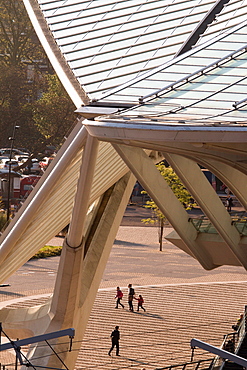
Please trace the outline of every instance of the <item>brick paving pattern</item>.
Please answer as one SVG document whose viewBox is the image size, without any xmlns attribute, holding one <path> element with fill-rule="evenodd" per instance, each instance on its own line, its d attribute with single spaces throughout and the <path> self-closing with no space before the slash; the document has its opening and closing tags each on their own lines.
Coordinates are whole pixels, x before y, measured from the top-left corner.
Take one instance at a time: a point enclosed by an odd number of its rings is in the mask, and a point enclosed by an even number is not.
<svg viewBox="0 0 247 370">
<path fill-rule="evenodd" d="M 216 346 L 221 346 L 223 335 L 232 332 L 231 326 L 242 311 L 247 300 L 247 282 L 239 283 L 229 283 L 220 284 L 202 284 L 159 286 L 135 288 L 136 292 L 143 295 L 147 312 L 128 312 L 127 307 L 127 290 L 123 290 L 125 298 L 125 308 L 114 309 L 114 291 L 108 290 L 99 292 L 92 312 L 85 337 L 82 343 L 81 350 L 75 369 L 130 369 L 134 368 L 139 369 L 154 369 L 190 361 L 191 354 L 190 345 L 190 339 L 196 338 Z M 107 354 L 111 344 L 109 336 L 115 325 L 119 325 L 121 334 L 120 347 L 120 357 L 116 357 L 114 349 L 110 358 Z M 194 359 L 196 360 L 215 357 L 196 348 Z M 239 295 L 236 301 L 236 291 Z M 74 343 L 75 347 L 80 344 Z"/>
<path fill-rule="evenodd" d="M 195 260 L 169 243 L 165 241 L 163 251 L 159 252 L 156 227 L 140 227 L 122 226 L 119 231 L 108 262 L 89 321 L 85 337 L 82 343 L 73 342 L 73 348 L 81 348 L 76 366 L 76 370 L 95 369 L 109 370 L 126 369 L 155 369 L 174 364 L 190 361 L 191 352 L 190 347 L 190 339 L 196 338 L 216 346 L 220 346 L 224 335 L 232 331 L 231 327 L 243 310 L 247 300 L 247 283 L 246 272 L 242 267 L 224 266 L 212 271 L 204 271 Z M 60 258 L 29 262 L 10 279 L 11 287 L 1 288 L 0 301 L 33 295 L 50 294 L 53 288 L 55 272 Z M 145 301 L 144 305 L 146 312 L 129 312 L 127 305 L 127 284 L 132 282 L 137 295 L 142 294 Z M 121 337 L 120 344 L 120 357 L 115 357 L 115 349 L 109 357 L 108 352 L 111 345 L 110 334 L 117 324 L 120 328 Z M 123 289 L 125 309 L 115 309 L 115 295 L 116 285 Z M 194 360 L 214 357 L 196 348 Z M 14 355 L 6 356 L 0 361 L 4 364 L 13 363 Z M 21 305 L 33 305 L 28 297 Z M 39 297 L 39 304 L 47 297 Z M 45 280 L 47 287 L 43 288 Z M 38 276 L 37 282 L 33 283 Z M 25 279 L 25 283 L 20 279 Z"/>
</svg>

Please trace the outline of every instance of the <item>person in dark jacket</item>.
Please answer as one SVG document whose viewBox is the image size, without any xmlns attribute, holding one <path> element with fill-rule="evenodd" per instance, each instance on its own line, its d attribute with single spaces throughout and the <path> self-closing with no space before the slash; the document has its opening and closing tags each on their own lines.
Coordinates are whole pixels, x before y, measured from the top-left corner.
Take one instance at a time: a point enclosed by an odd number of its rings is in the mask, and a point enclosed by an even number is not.
<svg viewBox="0 0 247 370">
<path fill-rule="evenodd" d="M 232 207 L 233 205 L 233 201 L 230 195 L 228 195 L 226 199 L 226 203 L 227 211 L 230 212 L 231 212 Z"/>
<path fill-rule="evenodd" d="M 132 284 L 129 284 L 128 286 L 129 290 L 128 297 L 129 311 L 133 312 L 134 311 L 133 306 L 133 299 L 135 294 L 134 287 L 133 289 Z"/>
<path fill-rule="evenodd" d="M 120 333 L 118 329 L 119 329 L 119 326 L 116 326 L 114 331 L 111 333 L 112 345 L 108 353 L 109 357 L 110 356 L 112 351 L 115 346 L 116 346 L 116 356 L 119 356 L 119 345 Z"/>
</svg>

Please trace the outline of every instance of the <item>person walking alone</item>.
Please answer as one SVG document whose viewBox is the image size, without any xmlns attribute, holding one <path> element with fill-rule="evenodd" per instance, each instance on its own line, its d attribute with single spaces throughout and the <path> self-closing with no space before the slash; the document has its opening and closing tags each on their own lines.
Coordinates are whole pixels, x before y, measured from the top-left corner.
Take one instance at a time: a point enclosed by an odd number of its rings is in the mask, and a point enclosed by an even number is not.
<svg viewBox="0 0 247 370">
<path fill-rule="evenodd" d="M 108 353 L 109 357 L 111 354 L 111 353 L 115 346 L 116 346 L 116 356 L 120 356 L 119 353 L 119 341 L 120 337 L 119 326 L 116 326 L 114 331 L 111 334 L 112 345 Z"/>
<path fill-rule="evenodd" d="M 123 296 L 123 294 L 119 287 L 117 287 L 117 291 L 115 299 L 116 298 L 117 298 L 116 305 L 116 307 L 114 308 L 118 309 L 118 305 L 121 305 L 123 309 L 124 307 L 124 306 L 121 302 L 121 300 Z"/>
</svg>

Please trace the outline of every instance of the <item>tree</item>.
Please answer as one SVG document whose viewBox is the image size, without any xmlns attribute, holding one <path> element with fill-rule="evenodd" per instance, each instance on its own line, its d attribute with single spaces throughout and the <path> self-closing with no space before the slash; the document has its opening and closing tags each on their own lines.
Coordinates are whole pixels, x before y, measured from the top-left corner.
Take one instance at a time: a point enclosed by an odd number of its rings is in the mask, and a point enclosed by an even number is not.
<svg viewBox="0 0 247 370">
<path fill-rule="evenodd" d="M 44 64 L 49 68 L 46 56 L 35 34 L 23 3 L 21 0 L 0 0 L 0 138 L 0 147 L 10 146 L 8 138 L 12 135 L 14 125 L 19 125 L 21 129 L 16 137 L 15 145 L 23 147 L 32 145 L 41 139 L 41 135 L 33 123 L 32 116 L 32 111 L 27 107 L 27 103 L 37 100 L 41 88 L 43 72 L 42 72 Z"/>
<path fill-rule="evenodd" d="M 175 195 L 178 199 L 183 205 L 187 209 L 191 209 L 192 205 L 191 199 L 192 200 L 191 196 L 182 183 L 179 178 L 176 174 L 171 167 L 166 167 L 163 161 L 157 165 L 157 167 L 161 174 L 167 182 L 170 187 Z M 163 238 L 164 224 L 166 219 L 165 217 L 153 200 L 147 200 L 144 207 L 153 210 L 154 217 L 152 218 L 143 219 L 142 222 L 149 224 L 158 224 L 159 235 L 159 239 L 160 251 L 162 251 L 162 244 Z"/>
<path fill-rule="evenodd" d="M 14 125 L 19 125 L 21 129 L 16 137 L 16 144 L 24 148 L 29 143 L 33 144 L 39 139 L 40 134 L 32 122 L 32 112 L 26 108 L 28 97 L 34 95 L 33 89 L 35 89 L 33 85 L 27 85 L 26 76 L 25 72 L 21 69 L 14 66 L 3 66 L 0 69 L 0 138 L 0 146 L 3 147 L 9 146 L 9 142 L 8 138 L 12 135 Z M 38 87 L 36 84 L 36 90 Z"/>
<path fill-rule="evenodd" d="M 75 107 L 64 88 L 55 74 L 46 76 L 46 92 L 44 92 L 42 96 L 33 106 L 33 118 L 35 125 L 42 136 L 46 145 L 51 145 L 60 146 L 64 139 L 72 129 L 77 119 L 75 112 L 74 114 Z"/>
<path fill-rule="evenodd" d="M 71 127 L 73 126 L 75 119 L 73 112 L 74 107 L 66 92 L 55 76 L 46 76 L 54 73 L 52 68 L 41 45 L 38 40 L 31 24 L 22 0 L 0 0 L 0 147 L 10 146 L 8 138 L 12 135 L 14 125 L 21 126 L 15 141 L 15 147 L 25 147 L 31 150 L 34 154 L 42 151 L 47 145 L 59 146 Z"/>
<path fill-rule="evenodd" d="M 46 59 L 43 49 L 38 41 L 28 16 L 22 0 L 0 0 L 0 63 L 10 66 L 23 66 L 29 63 L 33 65 L 38 63 L 42 60 Z"/>
</svg>

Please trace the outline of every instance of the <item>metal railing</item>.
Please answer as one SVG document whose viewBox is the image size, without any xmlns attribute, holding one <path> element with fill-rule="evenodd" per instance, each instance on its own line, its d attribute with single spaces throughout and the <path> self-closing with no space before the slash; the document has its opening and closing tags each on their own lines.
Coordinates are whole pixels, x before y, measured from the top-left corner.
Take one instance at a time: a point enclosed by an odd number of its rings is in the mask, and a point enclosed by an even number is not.
<svg viewBox="0 0 247 370">
<path fill-rule="evenodd" d="M 212 233 L 216 234 L 218 233 L 217 231 L 210 221 L 206 216 L 201 216 L 199 217 L 190 217 L 189 220 L 198 232 L 205 233 Z"/>
<path fill-rule="evenodd" d="M 245 306 L 245 309 L 242 321 L 240 322 L 238 330 L 232 333 L 230 333 L 224 336 L 224 339 L 220 348 L 222 349 L 229 350 L 228 345 L 229 341 L 232 341 L 233 345 L 233 353 L 237 354 L 245 337 L 246 333 L 247 323 L 247 306 Z M 224 366 L 225 362 L 226 361 L 219 356 L 216 356 L 213 362 L 212 367 L 211 369 L 218 368 L 216 369 L 222 370 Z"/>
<path fill-rule="evenodd" d="M 33 365 L 23 352 L 21 348 L 27 346 L 31 344 L 42 343 L 48 347 L 51 351 L 57 358 L 61 364 L 61 366 L 67 370 L 69 369 L 64 362 L 60 356 L 53 347 L 48 341 L 49 340 L 60 338 L 66 336 L 70 337 L 69 341 L 64 342 L 68 347 L 67 351 L 72 352 L 72 340 L 75 334 L 75 330 L 72 328 L 66 329 L 44 334 L 31 337 L 19 340 L 13 341 L 2 328 L 2 323 L 0 323 L 0 338 L 2 333 L 7 339 L 9 341 L 3 344 L 2 345 L 0 341 L 0 352 L 12 349 L 15 351 L 15 363 L 7 366 L 10 368 L 16 370 L 20 369 L 22 365 L 23 366 L 30 367 L 34 369 L 41 368 L 43 369 L 48 368 L 45 366 Z M 48 367 L 49 369 L 54 370 L 63 370 L 59 368 Z M 6 369 L 4 365 L 0 363 L 0 369 Z"/>
<path fill-rule="evenodd" d="M 216 229 L 209 219 L 205 216 L 201 216 L 197 217 L 190 217 L 189 220 L 198 232 L 203 233 L 217 234 L 218 233 Z M 232 226 L 233 224 L 241 235 L 247 236 L 247 216 L 246 212 L 231 212 L 230 214 L 232 221 Z"/>
<path fill-rule="evenodd" d="M 159 368 L 154 369 L 156 370 L 179 370 L 196 370 L 211 369 L 212 364 L 214 360 L 214 359 L 210 358 L 212 359 L 205 359 L 197 361 L 194 361 L 176 365 L 172 365 L 165 367 Z"/>
</svg>

